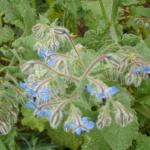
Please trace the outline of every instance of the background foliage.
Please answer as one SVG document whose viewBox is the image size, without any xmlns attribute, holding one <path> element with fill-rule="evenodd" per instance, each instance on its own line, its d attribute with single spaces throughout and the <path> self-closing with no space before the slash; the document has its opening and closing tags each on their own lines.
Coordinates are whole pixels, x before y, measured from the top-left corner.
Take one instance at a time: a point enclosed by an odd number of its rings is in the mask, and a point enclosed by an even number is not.
<svg viewBox="0 0 150 150">
<path fill-rule="evenodd" d="M 134 113 L 134 120 L 130 125 L 125 128 L 119 128 L 114 122 L 110 127 L 97 131 L 96 129 L 89 133 L 85 133 L 80 136 L 73 135 L 72 133 L 66 133 L 61 127 L 56 130 L 50 128 L 45 118 L 38 119 L 31 115 L 31 112 L 23 107 L 25 97 L 22 93 L 19 87 L 18 82 L 24 79 L 25 75 L 20 72 L 20 65 L 27 60 L 36 59 L 38 54 L 32 49 L 35 42 L 35 38 L 31 31 L 32 27 L 37 23 L 44 23 L 56 21 L 58 25 L 65 26 L 70 30 L 75 41 L 84 45 L 89 50 L 89 56 L 87 56 L 87 62 L 98 53 L 102 53 L 107 45 L 114 43 L 118 43 L 122 46 L 126 46 L 127 50 L 135 49 L 150 62 L 150 4 L 149 0 L 87 0 L 4 0 L 0 0 L 0 83 L 0 135 L 0 149 L 3 150 L 28 150 L 51 150 L 55 149 L 62 150 L 111 150 L 150 150 L 150 101 L 150 81 L 148 80 L 144 81 L 140 87 L 136 88 L 132 86 L 127 87 L 123 86 L 122 93 L 118 95 L 126 107 Z M 109 83 L 115 83 L 119 84 L 119 81 L 112 81 L 111 77 L 106 81 Z M 117 51 L 119 48 L 115 46 L 108 51 Z M 100 2 L 103 2 L 103 6 L 99 6 Z M 92 111 L 93 117 L 96 111 Z M 66 44 L 65 46 L 66 50 L 68 48 Z"/>
</svg>

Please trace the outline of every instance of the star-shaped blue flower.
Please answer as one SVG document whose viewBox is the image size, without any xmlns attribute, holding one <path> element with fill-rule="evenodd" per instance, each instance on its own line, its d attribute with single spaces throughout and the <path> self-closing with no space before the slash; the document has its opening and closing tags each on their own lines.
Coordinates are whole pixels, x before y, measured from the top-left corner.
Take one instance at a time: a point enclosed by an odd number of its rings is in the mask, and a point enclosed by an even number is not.
<svg viewBox="0 0 150 150">
<path fill-rule="evenodd" d="M 96 98 L 99 99 L 107 99 L 111 97 L 117 93 L 118 92 L 118 88 L 114 86 L 110 87 L 109 87 L 104 91 L 103 92 L 101 91 L 96 94 Z"/>
<path fill-rule="evenodd" d="M 24 89 L 26 92 L 27 90 L 27 93 L 31 96 L 36 96 L 36 93 L 34 89 L 35 87 L 35 85 L 34 85 L 30 87 L 25 83 L 24 82 L 20 82 L 20 87 Z"/>
<path fill-rule="evenodd" d="M 91 121 L 90 121 L 89 117 L 85 116 L 87 117 L 82 117 L 80 120 L 79 124 L 78 124 L 75 122 L 69 122 L 64 125 L 64 129 L 67 130 L 71 130 L 78 135 L 80 135 L 82 132 L 87 131 L 88 131 L 94 128 L 95 124 L 95 122 Z"/>
<path fill-rule="evenodd" d="M 118 92 L 118 88 L 114 86 L 106 88 L 104 91 L 100 90 L 99 92 L 96 91 L 92 85 L 93 84 L 88 84 L 87 86 L 87 90 L 91 95 L 95 95 L 98 100 L 101 99 L 101 100 L 110 98 L 111 97 L 117 93 Z"/>
<path fill-rule="evenodd" d="M 52 90 L 49 88 L 42 88 L 38 90 L 40 91 L 36 91 L 34 90 L 36 86 L 37 85 L 33 85 L 29 87 L 26 83 L 22 82 L 20 82 L 20 86 L 26 91 L 27 91 L 27 92 L 30 96 L 35 97 L 37 96 L 37 92 L 38 92 L 39 98 L 45 100 L 49 100 L 51 98 L 52 94 Z"/>
<path fill-rule="evenodd" d="M 41 48 L 38 52 L 38 56 L 41 58 L 43 58 L 47 57 L 47 51 L 43 48 Z"/>
<path fill-rule="evenodd" d="M 35 115 L 38 117 L 40 117 L 44 116 L 48 117 L 49 120 L 51 117 L 52 112 L 48 109 L 39 109 L 39 107 L 35 104 L 37 103 L 28 102 L 30 103 L 25 104 L 26 107 L 34 110 L 37 110 Z"/>
<path fill-rule="evenodd" d="M 53 67 L 56 63 L 55 57 L 53 55 L 53 57 L 49 55 L 51 55 L 55 53 L 55 52 L 51 50 L 51 51 L 46 50 L 43 48 L 42 48 L 38 51 L 38 55 L 40 58 L 44 58 L 45 59 L 47 64 L 49 67 Z"/>
</svg>

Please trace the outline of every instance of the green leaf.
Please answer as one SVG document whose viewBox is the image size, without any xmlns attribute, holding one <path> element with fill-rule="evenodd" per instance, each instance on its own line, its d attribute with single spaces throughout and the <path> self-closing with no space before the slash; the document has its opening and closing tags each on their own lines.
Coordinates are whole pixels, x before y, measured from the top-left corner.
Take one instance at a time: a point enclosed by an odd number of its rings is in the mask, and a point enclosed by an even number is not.
<svg viewBox="0 0 150 150">
<path fill-rule="evenodd" d="M 136 111 L 140 113 L 145 117 L 149 119 L 150 119 L 150 107 L 149 107 L 145 105 L 140 104 L 136 104 L 134 107 Z"/>
<path fill-rule="evenodd" d="M 4 42 L 5 43 L 13 40 L 14 38 L 14 33 L 12 29 L 6 26 L 5 27 L 1 27 L 0 30 L 0 44 L 2 44 Z"/>
<path fill-rule="evenodd" d="M 133 15 L 137 17 L 142 16 L 142 17 L 145 16 L 146 17 L 150 17 L 150 9 L 148 8 L 146 8 L 142 6 L 136 7 L 138 6 L 134 7 L 131 9 Z"/>
<path fill-rule="evenodd" d="M 144 105 L 146 105 L 150 107 L 150 96 L 146 96 L 145 98 L 141 99 L 140 98 L 140 103 Z"/>
<path fill-rule="evenodd" d="M 105 9 L 106 15 L 107 16 L 108 20 L 111 20 L 111 16 L 112 16 L 112 7 L 113 7 L 113 1 L 112 0 L 99 0 L 102 1 L 103 4 L 104 5 L 104 9 Z M 101 8 L 102 9 L 102 8 Z M 102 10 L 101 10 L 102 11 Z M 109 11 L 108 11 L 109 10 Z"/>
<path fill-rule="evenodd" d="M 83 137 L 82 136 L 78 136 L 74 134 L 69 132 L 65 132 L 63 128 L 55 129 L 57 130 L 52 129 L 49 127 L 47 128 L 49 136 L 54 140 L 52 141 L 60 146 L 60 150 L 61 148 L 65 148 L 66 147 L 72 149 L 70 150 L 75 150 L 80 149 L 78 148 L 82 145 L 83 141 Z"/>
<path fill-rule="evenodd" d="M 18 134 L 17 135 L 17 131 L 16 128 L 14 128 L 10 131 L 12 132 L 8 132 L 10 133 L 6 135 L 1 137 L 2 142 L 4 143 L 8 150 L 9 149 L 12 150 L 10 149 L 15 149 L 16 150 L 15 147 L 16 149 L 16 144 L 15 140 Z"/>
<path fill-rule="evenodd" d="M 142 41 L 142 39 L 140 43 L 136 45 L 136 48 L 139 54 L 141 55 L 149 61 L 150 59 L 150 50 L 147 45 L 146 45 L 144 41 Z"/>
<path fill-rule="evenodd" d="M 4 57 L 8 58 L 12 58 L 13 56 L 13 54 L 11 49 L 6 49 L 8 48 L 1 47 L 0 50 L 1 55 Z"/>
<path fill-rule="evenodd" d="M 145 135 L 139 134 L 138 139 L 137 137 L 137 141 L 136 150 L 149 150 L 150 148 L 150 137 L 149 137 Z"/>
<path fill-rule="evenodd" d="M 133 34 L 124 34 L 121 40 L 122 44 L 134 46 L 138 43 L 140 42 L 140 41 L 139 37 Z"/>
<path fill-rule="evenodd" d="M 31 128 L 32 129 L 38 129 L 39 132 L 41 132 L 45 129 L 46 125 L 47 121 L 48 122 L 47 118 L 43 117 L 35 118 L 37 117 L 33 116 L 33 112 L 30 108 L 26 108 L 24 107 L 23 106 L 22 111 L 24 117 L 21 122 L 22 122 L 22 124 Z"/>
<path fill-rule="evenodd" d="M 4 82 L 0 87 L 0 134 L 2 135 L 6 135 L 11 130 L 12 124 L 13 126 L 15 122 L 16 124 L 18 113 L 18 105 L 21 101 L 20 97 L 16 91 L 16 88 L 18 91 L 18 89 L 9 83 L 4 81 Z"/>
<path fill-rule="evenodd" d="M 0 149 L 3 150 L 7 150 L 7 149 L 1 140 L 0 141 Z"/>
<path fill-rule="evenodd" d="M 87 134 L 85 134 L 84 138 L 84 142 L 81 148 L 81 150 L 93 150 L 91 149 L 96 150 L 110 150 L 110 147 L 109 146 L 104 139 L 101 133 L 101 131 L 97 131 L 97 129 L 94 129 L 94 130 Z"/>
<path fill-rule="evenodd" d="M 132 141 L 136 139 L 138 134 L 138 126 L 137 119 L 135 113 L 131 108 L 130 104 L 132 99 L 129 95 L 127 91 L 124 89 L 120 89 L 120 92 L 117 94 L 115 99 L 119 100 L 125 107 L 126 109 L 134 115 L 133 120 L 128 126 L 124 127 L 120 127 L 120 126 L 116 124 L 114 117 L 113 118 L 112 124 L 108 127 L 101 130 L 101 133 L 103 137 L 112 150 L 125 150 L 132 145 Z"/>
<path fill-rule="evenodd" d="M 35 38 L 33 34 L 31 34 L 31 35 L 19 38 L 20 39 L 15 40 L 12 44 L 14 48 L 24 47 L 24 48 L 32 50 L 34 45 L 36 41 L 35 42 Z"/>
<path fill-rule="evenodd" d="M 137 123 L 136 122 L 136 118 L 131 124 L 126 127 L 124 127 L 124 128 L 117 125 L 116 124 L 113 120 L 113 122 L 110 127 L 106 128 L 101 131 L 101 133 L 103 137 L 112 150 L 125 150 L 129 147 L 131 146 L 133 140 L 136 139 L 138 131 Z"/>
<path fill-rule="evenodd" d="M 24 31 L 24 35 L 27 35 L 31 33 L 31 29 L 32 27 L 36 22 L 35 23 L 36 16 L 35 12 L 31 7 L 28 1 L 26 0 L 12 0 L 10 1 L 6 0 L 6 2 L 5 3 L 3 2 L 1 3 L 2 0 L 0 1 L 0 4 L 3 4 L 4 4 L 5 7 L 4 8 L 0 8 L 1 11 L 5 14 L 4 21 L 8 23 L 12 24 L 18 27 Z"/>
<path fill-rule="evenodd" d="M 137 4 L 140 2 L 137 0 L 121 0 L 120 4 L 121 2 L 121 5 L 126 6 Z"/>
</svg>

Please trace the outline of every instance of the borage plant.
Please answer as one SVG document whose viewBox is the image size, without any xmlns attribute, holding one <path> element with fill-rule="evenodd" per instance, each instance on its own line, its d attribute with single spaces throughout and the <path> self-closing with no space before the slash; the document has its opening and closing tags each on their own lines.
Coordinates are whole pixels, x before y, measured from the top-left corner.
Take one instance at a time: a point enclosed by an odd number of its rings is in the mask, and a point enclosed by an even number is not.
<svg viewBox="0 0 150 150">
<path fill-rule="evenodd" d="M 108 82 L 105 71 L 109 72 L 112 70 L 116 72 L 116 78 L 122 77 L 124 83 L 122 84 L 139 86 L 142 80 L 149 75 L 150 69 L 150 64 L 143 58 L 136 53 L 136 51 L 131 53 L 129 50 L 125 52 L 121 50 L 113 53 L 113 52 L 106 54 L 99 54 L 95 56 L 84 47 L 79 44 L 75 45 L 71 38 L 69 31 L 63 27 L 59 27 L 53 24 L 49 25 L 45 24 L 36 24 L 33 28 L 36 38 L 36 43 L 34 47 L 37 51 L 40 60 L 32 60 L 27 62 L 21 66 L 22 71 L 29 75 L 25 82 L 21 82 L 20 85 L 24 90 L 27 97 L 27 101 L 25 105 L 28 109 L 32 109 L 35 117 L 47 117 L 48 120 L 52 128 L 58 128 L 59 125 L 63 123 L 64 129 L 66 131 L 70 131 L 79 135 L 83 132 L 88 132 L 96 126 L 98 129 L 107 128 L 105 127 L 110 126 L 114 119 L 117 124 L 122 127 L 128 126 L 133 121 L 134 115 L 122 102 L 120 99 L 124 99 L 118 94 L 123 92 L 122 87 L 111 85 L 115 82 Z M 72 50 L 64 54 L 59 50 L 66 41 L 72 46 Z M 106 47 L 104 51 L 107 51 L 116 44 L 113 44 Z M 94 118 L 92 112 L 95 108 L 98 113 Z"/>
</svg>

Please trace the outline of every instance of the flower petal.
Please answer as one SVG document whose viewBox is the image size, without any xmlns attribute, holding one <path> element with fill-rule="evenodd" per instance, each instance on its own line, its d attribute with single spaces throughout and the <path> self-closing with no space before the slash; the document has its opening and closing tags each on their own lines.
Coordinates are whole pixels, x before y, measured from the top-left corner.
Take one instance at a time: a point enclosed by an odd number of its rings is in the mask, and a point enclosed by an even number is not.
<svg viewBox="0 0 150 150">
<path fill-rule="evenodd" d="M 80 135 L 82 131 L 83 131 L 81 127 L 77 128 L 74 132 L 78 135 Z"/>
<path fill-rule="evenodd" d="M 41 48 L 38 52 L 38 56 L 42 58 L 45 58 L 47 55 L 47 53 L 45 49 L 43 48 Z"/>
<path fill-rule="evenodd" d="M 94 89 L 92 85 L 90 84 L 88 84 L 87 87 L 87 91 L 91 94 L 95 93 L 94 92 Z"/>
<path fill-rule="evenodd" d="M 89 119 L 90 118 L 86 116 L 81 118 L 81 122 L 84 124 L 88 123 Z"/>
<path fill-rule="evenodd" d="M 26 89 L 29 87 L 25 84 L 27 83 L 21 82 L 19 84 L 21 88 Z"/>
<path fill-rule="evenodd" d="M 52 114 L 50 110 L 46 109 L 43 110 L 38 112 L 35 114 L 39 117 L 46 116 L 50 119 L 51 118 L 51 114 Z"/>
<path fill-rule="evenodd" d="M 48 59 L 47 63 L 49 67 L 51 67 L 55 65 L 56 61 L 53 59 Z"/>
<path fill-rule="evenodd" d="M 39 91 L 39 95 L 41 99 L 45 100 L 49 100 L 51 96 L 52 93 L 51 89 L 47 88 L 43 88 Z"/>
<path fill-rule="evenodd" d="M 95 124 L 93 121 L 89 121 L 87 125 L 86 123 L 86 128 L 90 130 L 94 128 Z"/>
<path fill-rule="evenodd" d="M 36 109 L 36 105 L 35 105 L 31 103 L 28 103 L 24 105 L 28 108 L 35 109 Z"/>
<path fill-rule="evenodd" d="M 111 97 L 112 96 L 118 92 L 118 88 L 114 86 L 110 87 L 108 89 L 108 93 Z"/>
</svg>

